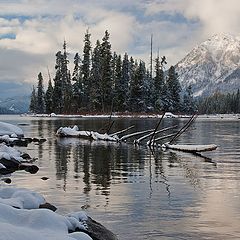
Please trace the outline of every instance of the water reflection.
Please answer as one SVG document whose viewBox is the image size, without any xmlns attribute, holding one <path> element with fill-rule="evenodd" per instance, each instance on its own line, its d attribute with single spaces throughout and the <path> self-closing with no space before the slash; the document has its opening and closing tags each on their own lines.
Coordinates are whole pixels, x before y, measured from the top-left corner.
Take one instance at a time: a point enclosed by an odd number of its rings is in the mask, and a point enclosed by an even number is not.
<svg viewBox="0 0 240 240">
<path fill-rule="evenodd" d="M 237 227 L 240 223 L 240 159 L 240 121 L 227 121 L 197 120 L 187 133 L 181 136 L 177 143 L 186 143 L 205 144 L 214 143 L 220 146 L 216 151 L 203 154 L 207 159 L 190 154 L 173 151 L 153 151 L 144 145 L 135 147 L 132 143 L 124 143 L 120 144 L 105 142 L 94 142 L 78 139 L 56 138 L 55 133 L 58 127 L 78 125 L 82 129 L 98 130 L 106 123 L 106 119 L 34 119 L 25 120 L 31 124 L 23 127 L 28 136 L 48 138 L 46 142 L 41 145 L 30 144 L 25 150 L 33 157 L 37 157 L 40 170 L 38 174 L 27 176 L 20 173 L 15 173 L 13 182 L 22 187 L 28 187 L 41 193 L 51 202 L 56 204 L 61 212 L 66 213 L 84 208 L 97 220 L 119 235 L 119 239 L 155 239 L 240 239 L 240 233 Z M 147 128 L 153 128 L 158 120 L 150 119 L 120 119 L 115 121 L 112 132 L 133 125 L 140 131 Z M 163 128 L 175 124 L 183 125 L 187 120 L 169 119 L 164 119 Z M 39 180 L 43 175 L 49 177 L 48 181 Z"/>
</svg>

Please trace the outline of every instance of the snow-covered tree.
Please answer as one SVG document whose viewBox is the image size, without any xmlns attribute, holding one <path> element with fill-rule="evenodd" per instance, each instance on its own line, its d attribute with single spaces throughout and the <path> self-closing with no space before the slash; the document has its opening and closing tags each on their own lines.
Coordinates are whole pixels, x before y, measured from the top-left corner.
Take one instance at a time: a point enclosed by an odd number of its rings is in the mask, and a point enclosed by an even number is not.
<svg viewBox="0 0 240 240">
<path fill-rule="evenodd" d="M 29 111 L 33 113 L 36 113 L 37 109 L 37 99 L 36 90 L 34 86 L 33 86 L 32 90 L 30 103 L 29 107 Z"/>
<path fill-rule="evenodd" d="M 48 87 L 46 92 L 45 95 L 45 109 L 46 113 L 50 114 L 51 113 L 53 112 L 53 88 L 51 79 L 49 79 L 48 83 Z"/>
<path fill-rule="evenodd" d="M 43 79 L 41 71 L 38 75 L 38 79 L 37 94 L 37 98 L 36 109 L 37 113 L 44 113 L 45 109 L 45 105 L 44 96 L 45 96 L 43 84 Z"/>
</svg>

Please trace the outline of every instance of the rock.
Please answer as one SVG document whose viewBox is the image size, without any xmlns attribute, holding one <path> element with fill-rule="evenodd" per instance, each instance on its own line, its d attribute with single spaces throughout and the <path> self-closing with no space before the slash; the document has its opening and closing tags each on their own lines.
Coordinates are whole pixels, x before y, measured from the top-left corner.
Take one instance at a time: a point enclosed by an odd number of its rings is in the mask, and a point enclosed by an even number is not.
<svg viewBox="0 0 240 240">
<path fill-rule="evenodd" d="M 43 181 L 50 179 L 47 177 L 43 177 L 40 179 L 45 180 Z"/>
<path fill-rule="evenodd" d="M 37 173 L 39 169 L 36 165 L 32 165 L 20 164 L 19 166 L 19 170 L 25 170 L 25 171 L 30 173 L 33 174 Z"/>
<path fill-rule="evenodd" d="M 51 210 L 54 212 L 58 209 L 53 205 L 47 202 L 43 204 L 41 204 L 40 203 L 39 208 L 43 208 Z"/>
<path fill-rule="evenodd" d="M 109 230 L 99 223 L 89 217 L 88 216 L 88 220 L 86 222 L 88 227 L 87 232 L 88 235 L 94 239 L 92 240 L 117 240 L 117 236 Z"/>
<path fill-rule="evenodd" d="M 9 178 L 2 178 L 1 180 L 8 184 L 12 183 L 11 182 L 11 179 Z"/>
</svg>

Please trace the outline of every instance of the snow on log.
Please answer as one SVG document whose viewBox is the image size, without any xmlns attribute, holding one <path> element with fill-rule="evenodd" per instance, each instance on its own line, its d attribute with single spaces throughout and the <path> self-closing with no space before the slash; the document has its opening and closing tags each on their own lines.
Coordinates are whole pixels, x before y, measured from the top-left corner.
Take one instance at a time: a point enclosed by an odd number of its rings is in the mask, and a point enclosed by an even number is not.
<svg viewBox="0 0 240 240">
<path fill-rule="evenodd" d="M 0 136 L 7 135 L 11 136 L 13 134 L 14 134 L 13 136 L 20 137 L 24 137 L 24 134 L 22 129 L 17 126 L 15 126 L 15 125 L 3 122 L 0 122 Z"/>
<path fill-rule="evenodd" d="M 61 127 L 57 130 L 56 135 L 60 137 L 71 137 L 86 138 L 92 140 L 97 140 L 112 141 L 116 142 L 119 140 L 117 136 L 118 135 L 111 136 L 105 133 L 106 134 L 101 134 L 97 132 L 91 131 L 79 131 L 78 127 L 76 126 L 72 127 Z"/>
<path fill-rule="evenodd" d="M 194 145 L 186 144 L 188 145 L 172 144 L 174 145 L 166 143 L 161 146 L 169 149 L 182 151 L 189 152 L 198 152 L 211 151 L 216 149 L 217 147 L 218 146 L 214 144 L 202 145 Z"/>
</svg>

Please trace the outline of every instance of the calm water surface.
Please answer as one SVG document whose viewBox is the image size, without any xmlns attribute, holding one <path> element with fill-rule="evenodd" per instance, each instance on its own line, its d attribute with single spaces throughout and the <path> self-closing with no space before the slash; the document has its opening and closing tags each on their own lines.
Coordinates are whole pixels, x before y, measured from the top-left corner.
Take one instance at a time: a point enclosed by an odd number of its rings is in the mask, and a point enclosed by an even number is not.
<svg viewBox="0 0 240 240">
<path fill-rule="evenodd" d="M 170 151 L 152 151 L 144 145 L 137 147 L 130 143 L 121 143 L 91 142 L 86 140 L 72 139 L 60 139 L 55 136 L 56 130 L 61 126 L 78 125 L 81 129 L 92 130 L 98 130 L 107 123 L 109 119 L 89 119 L 85 118 L 73 119 L 39 118 L 12 116 L 0 116 L 0 120 L 15 124 L 24 123 L 29 125 L 21 126 L 25 133 L 25 137 L 42 137 L 48 140 L 42 144 L 30 144 L 19 149 L 38 159 L 36 163 L 40 169 L 38 173 L 34 175 L 23 172 L 15 172 L 12 176 L 12 186 L 26 187 L 44 195 L 47 200 L 58 207 L 58 213 L 63 214 L 84 209 L 94 219 L 98 221 L 117 234 L 118 238 L 123 240 L 140 239 L 240 239 L 240 124 L 240 120 L 218 119 L 220 120 L 198 119 L 185 135 L 181 136 L 177 143 L 214 144 L 220 145 L 216 151 L 205 153 L 212 161 L 186 153 Z M 118 130 L 134 124 L 136 130 L 140 130 L 154 128 L 158 119 L 116 119 L 112 131 Z M 163 126 L 170 126 L 174 124 L 182 126 L 186 119 L 164 119 Z M 50 177 L 47 181 L 40 180 L 42 176 Z"/>
</svg>

